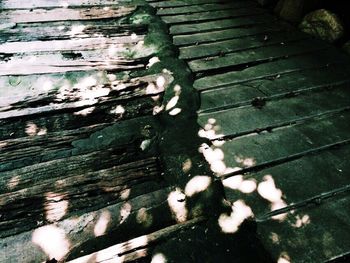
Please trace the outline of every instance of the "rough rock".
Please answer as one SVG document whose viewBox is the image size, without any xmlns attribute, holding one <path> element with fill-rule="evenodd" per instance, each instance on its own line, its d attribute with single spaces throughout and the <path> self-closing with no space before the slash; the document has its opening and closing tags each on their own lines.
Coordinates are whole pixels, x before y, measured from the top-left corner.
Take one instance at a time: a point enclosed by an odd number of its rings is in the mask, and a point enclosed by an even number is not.
<svg viewBox="0 0 350 263">
<path fill-rule="evenodd" d="M 274 11 L 282 18 L 290 22 L 297 23 L 299 23 L 302 19 L 305 14 L 311 11 L 316 9 L 320 3 L 321 0 L 279 0 L 276 6 Z"/>
<path fill-rule="evenodd" d="M 302 31 L 332 43 L 338 40 L 344 36 L 344 27 L 341 21 L 337 15 L 327 10 L 323 9 L 319 9 L 306 15 L 299 26 Z"/>
</svg>

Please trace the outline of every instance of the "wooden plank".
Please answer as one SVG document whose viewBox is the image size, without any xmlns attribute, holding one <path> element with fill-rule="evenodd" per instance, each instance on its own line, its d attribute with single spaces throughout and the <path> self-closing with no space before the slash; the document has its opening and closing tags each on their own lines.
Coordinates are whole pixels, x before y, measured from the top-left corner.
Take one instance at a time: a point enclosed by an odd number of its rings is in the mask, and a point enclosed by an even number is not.
<svg viewBox="0 0 350 263">
<path fill-rule="evenodd" d="M 201 91 L 240 83 L 253 80 L 271 78 L 292 72 L 299 71 L 306 69 L 315 68 L 328 65 L 341 63 L 348 64 L 350 60 L 334 49 L 330 49 L 321 52 L 317 52 L 317 57 L 313 54 L 270 62 L 267 62 L 244 69 L 240 71 L 234 71 L 201 78 L 197 79 L 194 83 L 195 88 Z"/>
<path fill-rule="evenodd" d="M 260 171 L 247 174 L 243 176 L 230 177 L 223 180 L 227 199 L 234 202 L 239 199 L 243 199 L 246 204 L 251 207 L 256 218 L 260 222 L 271 220 L 281 219 L 285 217 L 293 211 L 305 208 L 316 203 L 306 201 L 315 196 L 326 196 L 326 193 L 341 191 L 339 190 L 350 184 L 350 179 L 347 175 L 350 171 L 350 166 L 346 159 L 350 151 L 349 145 L 345 145 L 334 149 L 330 149 L 311 155 L 306 155 L 301 158 L 280 164 Z M 276 197 L 276 201 L 282 201 L 280 206 L 273 206 L 273 202 L 269 201 L 268 197 L 268 193 L 264 191 L 264 186 L 270 185 L 271 194 L 278 189 L 281 190 L 281 199 Z M 244 191 L 244 181 L 251 182 L 253 191 L 248 193 Z M 288 209 L 289 206 L 293 208 L 293 204 L 302 204 L 294 209 Z M 275 212 L 273 217 L 268 216 L 272 212 Z"/>
<path fill-rule="evenodd" d="M 4 238 L 0 240 L 0 246 L 5 249 L 0 249 L 0 261 L 5 262 L 12 262 L 20 260 L 22 262 L 41 262 L 54 259 L 60 260 L 70 253 L 99 236 L 99 240 L 103 240 L 107 234 L 116 233 L 120 234 L 113 238 L 116 241 L 123 239 L 131 239 L 137 234 L 143 234 L 151 229 L 156 229 L 154 221 L 149 223 L 138 220 L 137 214 L 143 213 L 152 214 L 155 222 L 161 222 L 165 225 L 174 224 L 168 211 L 167 202 L 168 195 L 170 191 L 169 189 L 163 189 L 135 197 L 125 202 L 114 204 L 101 209 L 65 219 L 54 224 L 46 224 L 35 229 L 17 235 Z M 47 234 L 51 232 L 51 237 L 50 246 L 47 246 Z M 96 224 L 102 220 L 102 228 L 96 227 Z M 162 213 L 163 219 L 157 218 L 158 213 Z M 61 247 L 58 251 L 51 248 L 56 248 Z M 107 223 L 108 227 L 103 227 Z"/>
<path fill-rule="evenodd" d="M 132 78 L 128 76 L 119 75 L 115 72 L 99 71 L 88 71 L 86 72 L 74 72 L 17 76 L 0 76 L 0 84 L 1 88 L 0 93 L 0 112 L 3 112 L 16 109 L 22 109 L 26 107 L 42 106 L 54 103 L 58 104 L 60 103 L 76 101 L 99 98 L 106 100 L 108 98 L 115 101 L 129 99 L 134 96 L 138 97 L 156 95 L 162 93 L 167 86 L 173 81 L 173 77 L 169 74 L 165 73 L 152 75 L 147 75 L 142 77 Z M 147 86 L 153 83 L 159 78 L 166 80 L 163 86 L 156 86 L 152 89 Z M 81 53 L 88 56 L 88 53 Z M 67 54 L 74 56 L 76 53 L 71 54 Z"/>
<path fill-rule="evenodd" d="M 90 262 L 91 258 L 95 258 L 96 263 L 100 262 L 104 262 L 107 260 L 112 260 L 117 262 L 121 259 L 125 263 L 125 258 L 131 253 L 146 247 L 150 248 L 153 244 L 158 243 L 170 237 L 174 234 L 187 229 L 206 220 L 202 216 L 194 219 L 189 220 L 186 222 L 170 226 L 147 235 L 141 236 L 136 238 L 110 247 L 105 249 L 68 262 L 71 263 L 86 263 Z M 143 253 L 138 257 L 132 259 L 134 260 L 143 256 Z"/>
<path fill-rule="evenodd" d="M 83 50 L 88 50 L 102 48 L 111 48 L 115 52 L 125 52 L 131 48 L 131 44 L 134 44 L 143 39 L 144 36 L 136 36 L 136 38 L 130 36 L 112 37 L 108 38 L 104 37 L 94 37 L 82 39 L 55 40 L 49 41 L 41 41 L 19 42 L 12 42 L 4 43 L 0 44 L 0 53 L 7 54 L 21 53 L 28 52 L 60 51 Z"/>
<path fill-rule="evenodd" d="M 130 0 L 71 0 L 65 1 L 59 2 L 61 1 L 43 0 L 30 0 L 26 1 L 18 0 L 1 0 L 1 6 L 2 10 L 13 9 L 22 9 L 43 8 L 47 8 L 70 7 L 74 7 L 85 6 L 83 7 L 96 6 L 117 5 L 130 3 Z"/>
<path fill-rule="evenodd" d="M 312 119 L 304 122 L 290 124 L 278 129 L 272 129 L 271 133 L 266 132 L 257 134 L 253 133 L 248 136 L 239 137 L 229 141 L 223 141 L 222 146 L 218 148 L 224 153 L 224 162 L 227 167 L 232 168 L 241 174 L 245 171 L 239 171 L 242 169 L 253 169 L 253 167 L 259 167 L 260 170 L 270 166 L 276 165 L 279 163 L 286 163 L 294 159 L 320 151 L 324 150 L 329 146 L 348 141 L 350 138 L 348 132 L 349 126 L 348 122 L 349 116 L 349 111 L 344 111 Z"/>
<path fill-rule="evenodd" d="M 196 73 L 205 71 L 214 70 L 219 70 L 223 68 L 237 66 L 250 63 L 255 63 L 265 61 L 270 61 L 275 60 L 280 58 L 291 57 L 297 55 L 307 54 L 307 53 L 329 48 L 329 45 L 325 43 L 321 43 L 317 40 L 302 40 L 300 41 L 292 42 L 258 48 L 245 51 L 236 52 L 227 54 L 221 57 L 213 57 L 209 59 L 201 59 L 189 61 L 188 64 L 191 70 Z"/>
<path fill-rule="evenodd" d="M 286 28 L 280 25 L 272 24 L 268 25 L 251 27 L 237 28 L 226 29 L 217 31 L 213 31 L 188 35 L 175 35 L 173 38 L 173 43 L 178 46 L 181 46 L 195 44 L 199 44 L 207 42 L 215 42 L 223 40 L 243 37 L 261 34 L 266 34 L 272 32 L 276 32 L 286 30 Z"/>
<path fill-rule="evenodd" d="M 293 34 L 286 32 L 277 32 L 275 33 L 269 33 L 265 38 L 265 35 L 261 35 L 242 37 L 242 38 L 219 41 L 212 43 L 208 43 L 183 47 L 179 48 L 180 52 L 179 57 L 181 59 L 191 59 L 202 58 L 212 56 L 217 56 L 248 49 L 253 48 L 263 47 L 293 41 L 310 38 L 304 34 L 297 32 L 293 32 Z M 268 37 L 268 40 L 264 40 Z"/>
<path fill-rule="evenodd" d="M 270 23 L 276 20 L 275 17 L 268 14 L 260 14 L 253 17 L 242 17 L 226 19 L 222 19 L 214 21 L 203 22 L 191 23 L 176 25 L 172 25 L 170 28 L 170 34 L 174 35 L 185 34 L 192 34 L 209 31 L 214 30 L 219 30 L 238 27 L 254 26 L 265 23 Z"/>
<path fill-rule="evenodd" d="M 71 39 L 97 37 L 95 36 L 104 37 L 108 37 L 129 36 L 133 34 L 139 35 L 143 35 L 147 32 L 147 28 L 143 25 L 131 25 L 127 24 L 123 25 L 118 25 L 118 19 L 114 19 L 110 21 L 106 21 L 103 23 L 95 21 L 94 22 L 88 21 L 56 22 L 36 23 L 15 24 L 1 30 L 1 36 L 0 43 L 11 42 L 28 42 L 36 40 L 46 41 L 51 40 L 56 40 Z"/>
<path fill-rule="evenodd" d="M 119 163 L 121 169 L 130 167 L 121 165 L 122 163 L 131 162 L 132 155 L 137 154 L 137 148 L 133 149 L 130 145 L 130 152 L 125 151 L 126 145 L 123 147 L 114 147 L 114 149 L 107 149 L 79 155 L 43 162 L 24 167 L 2 172 L 0 186 L 2 190 L 2 194 L 7 195 L 16 192 L 19 196 L 24 196 L 31 193 L 20 192 L 27 187 L 35 187 L 53 180 L 68 178 L 86 173 L 92 174 L 101 170 L 106 170 L 111 169 Z M 146 161 L 138 160 L 132 165 L 135 169 L 145 164 L 153 167 L 157 166 L 157 159 L 153 157 Z M 11 201 L 10 199 L 2 199 L 4 203 Z M 62 184 L 56 187 L 66 187 Z M 152 168 L 149 173 L 156 171 Z M 60 170 L 56 168 L 60 166 Z"/>
<path fill-rule="evenodd" d="M 129 103 L 117 103 L 127 111 L 123 114 L 113 113 L 116 108 L 115 104 L 87 108 L 64 112 L 57 112 L 53 114 L 35 116 L 23 116 L 19 118 L 5 120 L 1 121 L 0 135 L 1 139 L 1 150 L 4 152 L 6 148 L 11 148 L 12 143 L 16 143 L 17 142 L 16 138 L 29 137 L 33 138 L 31 142 L 28 140 L 28 145 L 37 145 L 34 143 L 37 139 L 38 143 L 49 139 L 54 140 L 50 136 L 57 136 L 61 131 L 63 139 L 66 136 L 72 140 L 83 137 L 92 132 L 106 127 L 115 122 L 153 114 L 153 100 L 150 98 L 146 100 L 139 100 L 135 99 Z M 37 154 L 34 158 L 38 158 Z M 41 155 L 43 153 L 39 150 Z M 2 164 L 5 165 L 6 161 Z"/>
<path fill-rule="evenodd" d="M 12 59 L 3 63 L 0 62 L 0 76 L 10 76 L 38 74 L 59 73 L 77 71 L 89 71 L 102 70 L 115 71 L 139 69 L 145 68 L 145 64 L 131 60 L 123 59 L 115 59 L 111 58 L 106 60 L 100 58 L 91 60 L 78 58 L 78 59 L 67 60 L 62 56 L 49 55 L 47 56 L 44 55 L 40 56 L 35 56 L 35 61 L 27 60 L 28 57 L 22 57 L 18 59 Z"/>
<path fill-rule="evenodd" d="M 250 86 L 248 81 L 248 84 L 239 84 L 224 88 L 208 90 L 200 93 L 200 98 L 201 102 L 200 109 L 197 111 L 199 115 L 212 112 L 218 111 L 250 104 L 253 99 L 258 97 L 262 98 L 266 95 L 254 86 Z"/>
<path fill-rule="evenodd" d="M 324 262 L 343 255 L 349 253 L 350 227 L 348 223 L 350 219 L 349 211 L 350 199 L 348 195 L 336 200 L 327 202 L 319 206 L 316 206 L 302 211 L 289 217 L 281 223 L 275 222 L 268 222 L 258 225 L 258 231 L 259 235 L 263 241 L 265 247 L 269 250 L 272 255 L 273 259 L 285 258 L 292 262 Z M 298 223 L 301 221 L 307 223 Z"/>
<path fill-rule="evenodd" d="M 306 119 L 340 109 L 348 107 L 350 104 L 349 92 L 346 88 L 347 84 L 336 87 L 331 90 L 321 90 L 298 95 L 298 96 L 290 98 L 286 97 L 276 100 L 267 101 L 261 108 L 252 106 L 248 106 L 210 113 L 200 115 L 197 122 L 203 127 L 207 124 L 209 119 L 215 119 L 220 128 L 217 132 L 220 136 L 213 137 L 228 136 L 237 136 L 262 129 L 284 125 L 300 120 Z"/>
<path fill-rule="evenodd" d="M 25 78 L 22 76 L 14 81 L 24 81 L 17 84 L 15 90 L 19 92 L 18 96 L 12 97 L 11 89 L 4 78 L 5 83 L 10 89 L 3 92 L 4 95 L 0 110 L 0 119 L 8 119 L 23 116 L 53 113 L 61 111 L 73 111 L 102 104 L 111 104 L 138 97 L 148 97 L 161 94 L 164 90 L 173 80 L 172 76 L 168 74 L 152 75 L 138 78 L 123 80 L 108 80 L 116 75 L 110 75 L 106 72 L 93 72 L 90 74 L 85 72 L 81 74 L 74 74 L 39 76 L 35 76 L 31 75 Z M 158 86 L 151 83 L 156 82 L 158 78 L 164 79 L 164 85 Z M 30 94 L 35 90 L 35 95 L 28 96 L 27 94 L 21 94 L 21 87 Z M 48 87 L 42 86 L 42 80 L 46 81 Z M 66 79 L 61 77 L 69 77 L 72 81 L 67 83 Z M 154 106 L 157 105 L 157 100 L 154 100 Z M 7 81 L 12 81 L 10 76 Z M 125 109 L 121 112 L 121 116 L 124 113 Z M 134 82 L 126 83 L 130 80 Z M 113 114 L 112 110 L 109 114 Z"/>
<path fill-rule="evenodd" d="M 209 112 L 251 104 L 253 99 L 259 97 L 269 97 L 286 96 L 296 94 L 303 92 L 335 86 L 346 83 L 350 80 L 349 75 L 350 68 L 343 65 L 333 65 L 335 66 L 305 70 L 282 75 L 278 78 L 257 80 L 235 85 L 225 87 L 217 89 L 208 90 L 201 93 L 201 105 L 199 113 Z M 218 100 L 218 96 L 223 99 Z"/>
<path fill-rule="evenodd" d="M 31 229 L 48 222 L 53 223 L 77 214 L 88 211 L 93 211 L 99 209 L 104 206 L 113 204 L 127 200 L 138 195 L 142 195 L 161 188 L 161 184 L 156 187 L 155 181 L 160 181 L 160 173 L 154 158 L 110 167 L 85 173 L 81 173 L 79 170 L 71 171 L 70 177 L 61 172 L 57 178 L 51 178 L 47 172 L 36 174 L 35 180 L 28 180 L 25 175 L 17 175 L 11 178 L 10 182 L 1 197 L 1 207 L 0 211 L 3 216 L 0 227 L 0 236 L 3 238 L 7 236 L 11 236 Z M 134 191 L 132 195 L 124 199 L 120 196 L 129 190 Z M 56 207 L 55 203 L 65 206 L 69 204 L 69 209 L 61 211 L 58 204 Z M 12 184 L 13 185 L 20 181 L 22 187 L 15 187 L 18 189 L 11 189 Z M 63 166 L 67 165 L 66 161 L 65 163 L 61 163 Z M 55 169 L 63 170 L 59 166 Z M 41 220 L 41 224 L 36 223 Z"/>
<path fill-rule="evenodd" d="M 50 63 L 50 61 L 45 61 L 45 63 L 37 65 L 32 65 L 32 63 L 25 63 L 21 64 L 13 63 L 11 66 L 11 63 L 8 63 L 3 67 L 0 66 L 0 76 L 7 76 L 11 75 L 14 76 L 21 75 L 42 74 L 53 73 L 74 72 L 81 71 L 104 70 L 113 71 L 130 70 L 141 69 L 145 67 L 145 65 L 140 63 L 136 64 L 132 63 L 129 65 L 115 61 L 107 61 L 95 62 L 83 61 L 79 62 L 71 61 L 65 61 L 65 63 Z"/>
<path fill-rule="evenodd" d="M 48 10 L 43 9 L 23 10 L 7 10 L 0 12 L 1 20 L 2 23 L 22 23 L 45 22 L 51 21 L 84 20 L 89 20 L 118 18 L 129 14 L 134 11 L 137 7 L 133 6 L 127 7 L 102 7 L 80 8 L 56 8 Z"/>
<path fill-rule="evenodd" d="M 192 14 L 179 15 L 169 16 L 162 16 L 162 19 L 165 23 L 170 24 L 185 23 L 192 22 L 196 22 L 212 20 L 235 17 L 250 16 L 261 14 L 265 12 L 265 10 L 256 8 L 240 8 L 234 12 L 230 11 L 225 11 L 227 10 L 205 12 Z"/>
<path fill-rule="evenodd" d="M 182 7 L 178 7 L 162 8 L 157 11 L 157 15 L 161 16 L 166 15 L 176 15 L 193 13 L 197 13 L 209 11 L 214 11 L 228 9 L 246 8 L 255 7 L 257 6 L 257 4 L 253 2 L 237 1 L 239 2 L 225 3 L 212 3 L 196 5 L 186 6 Z"/>
<path fill-rule="evenodd" d="M 157 124 L 154 119 L 149 116 L 135 117 L 134 118 L 117 122 L 111 125 L 101 124 L 96 127 L 91 127 L 91 131 L 86 127 L 81 128 L 74 131 L 61 132 L 63 135 L 61 140 L 54 136 L 54 132 L 51 136 L 27 134 L 31 138 L 15 140 L 12 144 L 7 141 L 1 141 L 3 150 L 1 153 L 1 160 L 0 171 L 6 171 L 52 160 L 65 158 L 76 155 L 121 146 L 124 151 L 129 152 L 125 149 L 125 145 L 129 145 L 130 150 L 135 149 L 142 153 L 141 145 L 143 140 L 150 139 L 155 135 L 152 132 L 157 128 Z M 27 123 L 26 132 L 30 129 L 36 127 L 35 123 Z M 151 134 L 148 137 L 143 134 L 147 132 Z M 27 147 L 21 148 L 21 143 Z"/>
</svg>

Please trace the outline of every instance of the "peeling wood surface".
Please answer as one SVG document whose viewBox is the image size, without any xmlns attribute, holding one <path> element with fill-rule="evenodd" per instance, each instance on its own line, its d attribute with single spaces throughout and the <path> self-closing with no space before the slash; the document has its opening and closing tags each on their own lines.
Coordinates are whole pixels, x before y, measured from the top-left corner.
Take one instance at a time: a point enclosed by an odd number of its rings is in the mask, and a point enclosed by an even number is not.
<svg viewBox="0 0 350 263">
<path fill-rule="evenodd" d="M 32 9 L 24 10 L 4 11 L 0 12 L 1 19 L 1 23 L 23 23 L 46 22 L 52 21 L 81 20 L 87 20 L 112 18 L 116 18 L 124 16 L 130 13 L 135 10 L 135 7 L 92 7 L 90 8 L 56 8 L 48 10 L 42 9 Z"/>
<path fill-rule="evenodd" d="M 130 76 L 145 68 L 156 51 L 143 43 L 148 30 L 147 25 L 129 23 L 127 19 L 138 7 L 127 1 L 93 1 L 75 0 L 64 2 L 42 0 L 21 2 L 10 0 L 1 2 L 0 79 L 0 221 L 0 262 L 41 262 L 52 259 L 63 260 L 73 253 L 78 253 L 97 238 L 108 241 L 110 233 L 119 233 L 113 242 L 118 243 L 176 223 L 173 219 L 166 202 L 170 190 L 163 177 L 154 141 L 159 129 L 153 111 L 161 105 L 164 91 L 174 79 L 169 73 L 150 74 L 138 77 Z M 139 219 L 141 212 L 154 218 L 153 222 Z"/>
<path fill-rule="evenodd" d="M 103 262 L 107 260 L 123 260 L 123 262 L 128 262 L 140 258 L 145 257 L 145 253 L 141 253 L 143 247 L 149 247 L 156 243 L 168 238 L 176 232 L 183 231 L 205 220 L 206 219 L 202 217 L 198 217 L 198 218 L 190 220 L 184 223 L 171 226 L 152 233 L 150 234 L 133 239 L 94 253 L 68 262 L 73 263 L 81 263 L 90 262 L 91 259 L 95 259 L 95 262 Z M 139 252 L 139 255 L 134 253 L 134 251 Z M 130 255 L 134 255 L 131 257 L 130 261 Z"/>
<path fill-rule="evenodd" d="M 68 7 L 78 7 L 82 6 L 86 7 L 93 6 L 107 6 L 119 4 L 121 5 L 130 3 L 130 0 L 73 0 L 58 2 L 60 1 L 44 0 L 29 0 L 24 2 L 20 0 L 3 0 L 1 3 L 1 8 L 6 10 L 7 9 L 20 9 L 43 8 Z"/>
</svg>

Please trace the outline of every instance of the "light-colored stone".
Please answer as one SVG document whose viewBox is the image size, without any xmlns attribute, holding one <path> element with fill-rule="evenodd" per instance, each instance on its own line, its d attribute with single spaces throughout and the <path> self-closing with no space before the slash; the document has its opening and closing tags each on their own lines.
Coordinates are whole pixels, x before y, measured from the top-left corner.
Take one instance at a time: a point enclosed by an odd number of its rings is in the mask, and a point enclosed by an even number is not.
<svg viewBox="0 0 350 263">
<path fill-rule="evenodd" d="M 332 43 L 338 40 L 344 36 L 344 27 L 341 21 L 337 15 L 327 10 L 323 9 L 319 9 L 306 15 L 303 20 L 299 26 L 302 31 Z"/>
</svg>

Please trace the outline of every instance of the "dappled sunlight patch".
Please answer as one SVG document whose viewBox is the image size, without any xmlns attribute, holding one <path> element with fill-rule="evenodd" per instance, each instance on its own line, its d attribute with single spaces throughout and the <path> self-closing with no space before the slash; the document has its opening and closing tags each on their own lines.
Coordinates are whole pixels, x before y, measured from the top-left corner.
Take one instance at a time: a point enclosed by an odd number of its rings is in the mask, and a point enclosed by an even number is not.
<svg viewBox="0 0 350 263">
<path fill-rule="evenodd" d="M 3 148 L 4 148 L 9 144 L 6 142 L 0 142 L 0 149 Z"/>
<path fill-rule="evenodd" d="M 225 213 L 221 214 L 218 220 L 218 223 L 222 231 L 222 232 L 227 233 L 232 233 L 230 234 L 237 232 L 240 226 L 244 221 L 246 219 L 253 216 L 253 213 L 250 207 L 246 205 L 244 201 L 243 200 L 239 200 L 235 202 L 234 202 L 232 206 L 232 211 L 230 215 L 228 215 Z"/>
<path fill-rule="evenodd" d="M 181 90 L 182 90 L 180 85 L 176 84 L 173 89 L 174 92 L 176 96 L 179 96 L 181 94 Z"/>
<path fill-rule="evenodd" d="M 211 177 L 207 176 L 195 176 L 188 182 L 185 188 L 185 195 L 190 197 L 198 193 L 205 191 L 210 185 L 212 181 Z"/>
<path fill-rule="evenodd" d="M 109 81 L 113 82 L 113 81 L 117 80 L 117 78 L 116 74 L 107 74 L 107 77 Z"/>
<path fill-rule="evenodd" d="M 277 263 L 291 263 L 291 260 L 288 254 L 286 253 L 288 252 L 282 252 L 279 257 L 277 261 Z"/>
<path fill-rule="evenodd" d="M 310 224 L 311 221 L 309 215 L 304 215 L 302 216 L 298 215 L 295 217 L 296 221 L 296 222 L 292 224 L 291 225 L 296 228 L 300 228 L 309 224 Z"/>
<path fill-rule="evenodd" d="M 228 188 L 233 190 L 237 190 L 239 188 L 243 181 L 243 176 L 241 175 L 234 175 L 236 176 L 232 176 L 223 180 L 223 185 Z"/>
<path fill-rule="evenodd" d="M 224 162 L 221 160 L 217 160 L 213 161 L 210 165 L 210 169 L 215 173 L 219 175 L 223 175 L 224 174 L 226 170 L 226 166 Z"/>
<path fill-rule="evenodd" d="M 53 193 L 54 192 L 49 192 L 45 194 L 46 203 L 45 201 L 45 208 L 44 206 L 46 216 L 46 220 L 50 222 L 55 222 L 61 219 L 65 216 L 68 211 L 68 207 L 69 203 L 68 200 L 65 200 L 66 196 L 65 194 Z"/>
<path fill-rule="evenodd" d="M 161 60 L 157 57 L 151 57 L 153 58 L 149 59 L 149 61 L 147 65 L 146 66 L 147 70 L 148 69 L 157 63 L 161 62 L 159 61 Z"/>
<path fill-rule="evenodd" d="M 137 211 L 136 219 L 137 223 L 138 223 L 144 226 L 144 227 L 148 227 L 152 224 L 153 220 L 153 216 L 148 212 L 146 208 L 141 208 L 141 209 Z"/>
<path fill-rule="evenodd" d="M 271 204 L 271 209 L 272 211 L 283 208 L 284 207 L 288 205 L 285 202 L 282 198 L 283 195 L 281 190 L 276 187 L 273 177 L 271 175 L 268 175 L 264 176 L 263 181 L 259 184 L 257 189 L 260 196 L 265 199 L 269 201 Z M 273 217 L 272 218 L 276 220 L 282 221 L 286 218 L 287 214 L 285 212 L 284 214 L 280 214 Z"/>
<path fill-rule="evenodd" d="M 173 72 L 165 68 L 163 70 L 162 68 L 162 73 L 169 74 L 169 75 L 173 75 Z"/>
<path fill-rule="evenodd" d="M 117 105 L 117 106 L 111 109 L 110 112 L 112 114 L 116 115 L 120 117 L 122 117 L 125 112 L 125 108 L 121 105 Z"/>
<path fill-rule="evenodd" d="M 167 104 L 165 108 L 167 111 L 168 111 L 174 107 L 175 107 L 178 102 L 179 98 L 179 96 L 175 96 L 171 98 Z"/>
<path fill-rule="evenodd" d="M 182 164 L 182 170 L 184 173 L 188 173 L 191 169 L 192 167 L 192 163 L 191 158 L 190 160 L 189 158 L 185 160 Z"/>
<path fill-rule="evenodd" d="M 249 194 L 255 191 L 257 187 L 257 184 L 255 180 L 254 179 L 244 180 L 242 175 L 234 175 L 236 176 L 232 176 L 223 180 L 223 185 L 228 188 L 234 190 L 238 190 L 242 192 L 242 193 Z"/>
<path fill-rule="evenodd" d="M 146 93 L 147 95 L 158 94 L 158 93 L 164 91 L 160 89 L 159 90 L 158 86 L 157 86 L 153 83 L 149 83 L 147 87 L 146 88 Z"/>
<path fill-rule="evenodd" d="M 98 98 L 108 96 L 111 90 L 108 88 L 104 87 L 103 83 L 99 83 L 99 81 L 93 76 L 83 78 L 76 83 L 72 85 L 66 82 L 60 87 L 56 96 L 56 101 L 66 101 L 64 100 L 73 101 L 77 101 L 79 100 L 86 101 L 91 104 L 92 103 L 96 103 Z M 80 103 L 84 106 L 83 102 Z M 98 76 L 101 77 L 103 76 Z"/>
<path fill-rule="evenodd" d="M 132 259 L 145 257 L 148 253 L 147 249 L 139 249 L 148 246 L 148 237 L 144 235 L 133 239 L 107 248 L 99 251 L 89 255 L 87 255 L 68 262 L 73 263 L 89 263 L 100 262 L 121 263 L 130 261 L 130 253 Z"/>
<path fill-rule="evenodd" d="M 65 255 L 69 252 L 70 244 L 69 240 L 67 239 L 63 230 L 53 225 L 48 225 L 39 228 L 34 231 L 32 235 L 32 242 L 41 248 L 48 257 L 50 259 L 54 258 L 57 260 L 63 259 Z"/>
<path fill-rule="evenodd" d="M 128 218 L 131 213 L 132 207 L 130 204 L 131 203 L 124 203 L 121 208 L 120 211 L 120 216 L 119 220 L 121 224 L 122 223 Z"/>
<path fill-rule="evenodd" d="M 129 198 L 131 191 L 131 189 L 130 188 L 123 190 L 120 194 L 120 198 L 123 200 L 125 200 Z"/>
<path fill-rule="evenodd" d="M 8 181 L 7 185 L 7 188 L 10 190 L 12 190 L 19 184 L 20 180 L 20 176 L 14 176 Z"/>
<path fill-rule="evenodd" d="M 151 144 L 151 140 L 149 139 L 145 139 L 147 140 L 143 140 L 141 143 L 140 147 L 142 151 L 144 151 L 148 149 Z"/>
<path fill-rule="evenodd" d="M 94 111 L 96 107 L 94 105 L 93 107 L 89 107 L 81 110 L 77 112 L 72 113 L 75 115 L 86 116 L 90 114 Z"/>
<path fill-rule="evenodd" d="M 54 86 L 52 81 L 48 79 L 44 81 L 43 86 L 42 85 L 43 90 L 48 91 L 52 90 Z"/>
<path fill-rule="evenodd" d="M 77 35 L 81 35 L 84 31 L 86 28 L 86 26 L 84 25 L 73 25 L 71 28 L 70 32 L 69 30 L 69 34 L 72 38 L 73 37 Z"/>
<path fill-rule="evenodd" d="M 152 114 L 155 115 L 159 114 L 160 113 L 164 110 L 164 105 L 160 106 L 155 106 L 154 105 Z"/>
<path fill-rule="evenodd" d="M 224 135 L 219 133 L 221 130 L 221 126 L 217 124 L 216 125 L 216 120 L 212 118 L 210 118 L 206 124 L 205 123 L 204 128 L 199 130 L 198 133 L 199 137 L 206 138 L 210 140 L 214 140 L 215 139 L 223 136 Z M 217 146 L 220 147 L 224 144 L 224 143 L 223 139 L 221 142 L 220 140 L 220 145 Z M 219 144 L 219 142 L 216 142 L 216 144 Z"/>
<path fill-rule="evenodd" d="M 165 89 L 166 81 L 165 77 L 162 75 L 158 77 L 157 78 L 156 83 L 157 87 L 158 87 L 163 90 Z"/>
<path fill-rule="evenodd" d="M 251 167 L 255 165 L 256 163 L 255 159 L 250 157 L 235 156 L 235 161 L 245 167 Z"/>
<path fill-rule="evenodd" d="M 238 189 L 239 190 L 243 193 L 248 194 L 249 194 L 255 191 L 257 187 L 257 185 L 256 181 L 252 179 L 253 180 L 245 180 L 243 181 Z"/>
<path fill-rule="evenodd" d="M 137 38 L 137 34 L 136 33 L 132 33 L 130 36 L 132 40 L 136 40 Z"/>
<path fill-rule="evenodd" d="M 60 26 L 58 26 L 57 29 L 58 31 L 62 31 L 65 30 L 66 27 L 62 25 Z"/>
<path fill-rule="evenodd" d="M 172 109 L 169 113 L 169 115 L 174 116 L 179 115 L 177 114 L 181 113 L 182 109 L 180 108 L 176 108 Z"/>
<path fill-rule="evenodd" d="M 177 188 L 169 194 L 167 201 L 171 211 L 174 217 L 177 222 L 183 222 L 187 221 L 188 211 L 186 207 L 186 197 L 184 193 L 178 188 Z"/>
<path fill-rule="evenodd" d="M 280 238 L 278 234 L 277 233 L 271 232 L 270 235 L 270 237 L 269 237 L 272 242 L 272 243 L 277 244 L 281 243 L 280 242 Z"/>
<path fill-rule="evenodd" d="M 166 263 L 167 261 L 167 260 L 164 254 L 160 253 L 155 254 L 152 258 L 151 263 Z"/>
<path fill-rule="evenodd" d="M 46 135 L 47 133 L 47 129 L 44 127 L 38 127 L 35 123 L 31 122 L 27 122 L 26 124 L 25 133 L 29 136 L 34 136 L 38 135 L 39 136 Z"/>
<path fill-rule="evenodd" d="M 96 223 L 94 227 L 94 234 L 96 237 L 104 235 L 107 229 L 109 223 L 111 219 L 111 215 L 109 211 L 107 210 L 106 210 L 102 212 Z"/>
<path fill-rule="evenodd" d="M 209 164 L 211 169 L 215 174 L 220 175 L 226 174 L 228 168 L 224 162 L 224 153 L 220 148 L 212 147 L 211 147 L 205 143 L 200 146 L 199 151 L 199 152 L 203 154 L 204 157 Z"/>
</svg>

